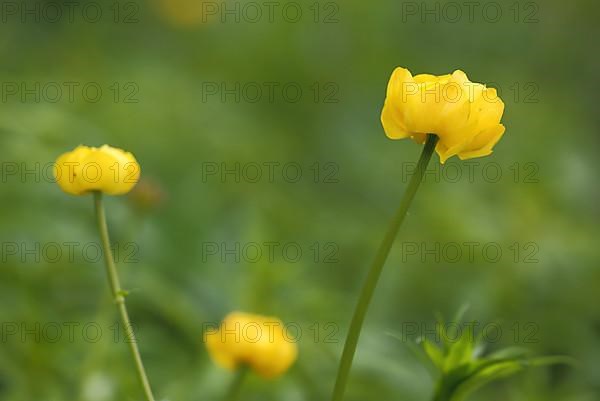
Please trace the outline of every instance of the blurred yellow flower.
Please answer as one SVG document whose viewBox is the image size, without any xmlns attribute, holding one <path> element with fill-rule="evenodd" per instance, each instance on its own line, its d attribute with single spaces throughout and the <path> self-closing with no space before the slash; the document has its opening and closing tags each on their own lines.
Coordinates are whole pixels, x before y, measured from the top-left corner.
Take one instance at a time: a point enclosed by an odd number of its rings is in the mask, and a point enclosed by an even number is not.
<svg viewBox="0 0 600 401">
<path fill-rule="evenodd" d="M 461 159 L 465 159 L 486 156 L 492 153 L 492 149 L 502 136 L 506 128 L 500 122 L 504 109 L 504 104 L 498 95 L 496 89 L 488 88 L 482 84 L 470 82 L 465 73 L 459 70 L 451 74 L 439 76 L 424 74 L 413 76 L 409 70 L 399 67 L 393 72 L 387 87 L 387 93 L 381 117 L 382 123 L 387 136 L 392 139 L 412 138 L 418 143 L 424 143 L 427 133 L 436 134 L 439 138 L 436 149 L 442 163 L 455 154 Z"/>
<path fill-rule="evenodd" d="M 167 198 L 167 194 L 159 182 L 151 179 L 141 179 L 132 191 L 130 192 L 129 197 L 131 204 L 136 210 L 143 212 L 149 212 L 162 206 L 165 202 Z"/>
<path fill-rule="evenodd" d="M 111 195 L 118 195 L 127 193 L 135 186 L 139 179 L 141 169 L 135 158 L 131 153 L 105 145 L 99 148 L 89 147 L 80 145 L 72 151 L 65 153 L 58 157 L 54 166 L 54 176 L 57 183 L 64 192 L 74 195 L 83 195 L 92 191 L 99 191 Z"/>
<path fill-rule="evenodd" d="M 201 0 L 154 0 L 158 8 L 158 14 L 169 23 L 177 27 L 188 28 L 196 27 L 207 21 L 206 9 L 211 9 L 217 7 L 219 3 Z"/>
<path fill-rule="evenodd" d="M 244 365 L 249 367 L 264 378 L 272 378 L 283 374 L 296 360 L 298 352 L 295 340 L 287 335 L 285 325 L 277 318 L 238 312 L 232 312 L 225 317 L 218 329 L 208 330 L 204 333 L 204 340 L 209 353 L 214 362 L 227 369 L 234 370 Z"/>
</svg>

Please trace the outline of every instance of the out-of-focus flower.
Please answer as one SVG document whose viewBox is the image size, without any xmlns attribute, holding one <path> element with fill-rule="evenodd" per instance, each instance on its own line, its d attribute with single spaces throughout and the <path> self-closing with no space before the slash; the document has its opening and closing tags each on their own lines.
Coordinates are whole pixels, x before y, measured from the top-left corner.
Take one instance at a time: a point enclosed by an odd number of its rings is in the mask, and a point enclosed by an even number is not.
<svg viewBox="0 0 600 401">
<path fill-rule="evenodd" d="M 459 70 L 451 74 L 439 76 L 424 74 L 414 76 L 405 68 L 398 67 L 393 72 L 387 87 L 387 93 L 381 117 L 382 123 L 387 136 L 392 139 L 411 138 L 419 143 L 424 143 L 427 134 L 436 134 L 439 138 L 436 149 L 442 163 L 455 154 L 461 159 L 466 159 L 485 156 L 492 153 L 492 149 L 504 133 L 505 127 L 500 122 L 504 109 L 504 104 L 497 94 L 496 89 L 488 88 L 482 84 L 470 82 L 465 73 Z"/>
<path fill-rule="evenodd" d="M 131 153 L 105 145 L 99 148 L 89 147 L 80 145 L 72 151 L 65 153 L 58 157 L 54 166 L 54 176 L 57 183 L 64 192 L 74 195 L 83 195 L 93 191 L 98 191 L 112 195 L 118 195 L 127 193 L 135 186 L 139 179 L 141 169 L 135 158 Z"/>
<path fill-rule="evenodd" d="M 186 28 L 192 28 L 200 25 L 207 21 L 207 11 L 220 6 L 221 3 L 209 2 L 202 0 L 155 0 L 158 14 L 169 23 L 177 27 Z"/>
<path fill-rule="evenodd" d="M 283 374 L 295 361 L 298 353 L 297 346 L 294 339 L 287 336 L 286 328 L 278 318 L 238 312 L 232 312 L 225 317 L 218 329 L 208 330 L 204 333 L 204 340 L 209 353 L 215 363 L 229 370 L 234 370 L 244 366 L 248 366 L 259 375 L 266 378 L 272 378 Z"/>
<path fill-rule="evenodd" d="M 143 212 L 147 212 L 160 207 L 164 203 L 167 196 L 161 185 L 153 180 L 146 179 L 142 179 L 130 193 L 128 197 L 132 205 L 135 209 Z"/>
</svg>

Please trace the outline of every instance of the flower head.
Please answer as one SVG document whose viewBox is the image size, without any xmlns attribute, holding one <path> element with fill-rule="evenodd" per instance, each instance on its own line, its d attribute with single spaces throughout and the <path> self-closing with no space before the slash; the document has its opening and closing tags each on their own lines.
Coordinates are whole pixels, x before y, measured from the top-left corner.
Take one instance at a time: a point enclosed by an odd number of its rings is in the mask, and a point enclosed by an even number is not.
<svg viewBox="0 0 600 401">
<path fill-rule="evenodd" d="M 80 145 L 72 151 L 62 154 L 56 161 L 54 168 L 54 175 L 57 183 L 64 192 L 74 195 L 82 195 L 94 191 L 98 191 L 112 195 L 118 195 L 127 193 L 135 186 L 139 179 L 141 169 L 134 156 L 130 153 L 107 145 L 97 148 Z"/>
<path fill-rule="evenodd" d="M 291 366 L 296 359 L 298 353 L 295 341 L 287 336 L 286 329 L 281 321 L 276 318 L 238 312 L 232 312 L 225 317 L 218 330 L 209 330 L 204 333 L 204 340 L 209 353 L 215 363 L 227 369 L 233 370 L 245 365 L 249 367 L 262 377 L 271 378 L 281 375 Z"/>
<path fill-rule="evenodd" d="M 409 70 L 399 67 L 393 72 L 387 87 L 387 93 L 381 117 L 382 123 L 387 136 L 392 139 L 411 138 L 419 143 L 424 143 L 427 134 L 436 134 L 439 138 L 436 149 L 442 163 L 455 154 L 461 159 L 465 159 L 486 156 L 492 153 L 492 149 L 502 136 L 506 128 L 500 122 L 504 109 L 504 104 L 497 94 L 497 91 L 482 84 L 470 82 L 465 73 L 459 70 L 451 74 L 439 76 L 421 74 L 413 77 Z"/>
</svg>

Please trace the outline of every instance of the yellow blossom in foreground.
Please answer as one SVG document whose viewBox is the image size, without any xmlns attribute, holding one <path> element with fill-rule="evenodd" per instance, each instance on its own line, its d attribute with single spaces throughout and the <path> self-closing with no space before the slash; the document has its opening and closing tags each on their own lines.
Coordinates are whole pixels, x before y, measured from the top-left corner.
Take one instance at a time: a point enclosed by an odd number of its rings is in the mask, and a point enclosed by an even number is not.
<svg viewBox="0 0 600 401">
<path fill-rule="evenodd" d="M 83 195 L 93 191 L 99 191 L 111 195 L 118 195 L 127 193 L 135 186 L 139 179 L 141 169 L 135 158 L 131 153 L 105 145 L 99 148 L 80 145 L 72 151 L 62 154 L 56 161 L 54 168 L 54 176 L 57 183 L 64 192 L 74 195 Z"/>
<path fill-rule="evenodd" d="M 283 323 L 277 318 L 238 312 L 232 312 L 225 317 L 218 329 L 208 330 L 204 333 L 204 340 L 211 358 L 219 365 L 230 370 L 234 370 L 244 365 L 249 367 L 264 378 L 272 378 L 283 374 L 295 362 L 298 352 L 294 338 L 290 338 Z"/>
<path fill-rule="evenodd" d="M 451 74 L 439 76 L 424 74 L 414 76 L 405 68 L 398 67 L 393 72 L 389 82 L 381 119 L 386 135 L 392 139 L 411 138 L 419 143 L 424 143 L 427 134 L 436 134 L 439 138 L 436 149 L 442 163 L 455 154 L 461 159 L 465 159 L 486 156 L 492 153 L 492 149 L 502 136 L 506 128 L 500 122 L 504 109 L 504 104 L 498 95 L 496 89 L 488 88 L 482 84 L 470 82 L 465 73 L 459 70 Z"/>
</svg>

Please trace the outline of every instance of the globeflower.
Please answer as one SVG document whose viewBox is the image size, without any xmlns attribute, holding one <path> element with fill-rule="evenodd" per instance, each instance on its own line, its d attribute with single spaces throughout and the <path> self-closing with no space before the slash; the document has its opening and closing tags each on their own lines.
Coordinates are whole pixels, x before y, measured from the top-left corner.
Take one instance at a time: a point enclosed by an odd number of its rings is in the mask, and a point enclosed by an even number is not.
<svg viewBox="0 0 600 401">
<path fill-rule="evenodd" d="M 459 70 L 447 75 L 438 76 L 426 74 L 417 75 L 413 77 L 410 71 L 404 68 L 399 67 L 394 70 L 389 81 L 381 119 L 385 133 L 391 139 L 411 138 L 418 143 L 424 143 L 427 134 L 435 134 L 439 139 L 435 149 L 442 163 L 456 154 L 460 159 L 465 159 L 486 156 L 492 153 L 493 148 L 505 132 L 505 127 L 500 122 L 504 109 L 504 104 L 494 88 L 488 88 L 482 84 L 470 82 L 465 73 Z"/>
<path fill-rule="evenodd" d="M 208 352 L 215 363 L 229 370 L 235 370 L 245 367 L 249 367 L 256 373 L 265 378 L 274 378 L 286 372 L 296 359 L 298 352 L 295 340 L 286 336 L 284 324 L 277 318 L 239 312 L 232 312 L 225 317 L 218 329 L 208 330 L 204 333 L 204 339 Z"/>
<path fill-rule="evenodd" d="M 94 191 L 112 195 L 119 195 L 127 193 L 135 186 L 139 179 L 141 169 L 133 154 L 120 149 L 105 145 L 99 148 L 80 145 L 73 150 L 58 157 L 54 167 L 54 176 L 58 185 L 64 192 L 74 195 L 84 195 Z"/>
<path fill-rule="evenodd" d="M 97 148 L 80 145 L 72 151 L 65 153 L 58 157 L 54 167 L 54 175 L 57 183 L 64 192 L 74 195 L 83 195 L 92 192 L 97 225 L 104 255 L 106 272 L 113 300 L 117 307 L 127 342 L 133 358 L 137 375 L 145 395 L 146 401 L 155 401 L 151 386 L 147 376 L 137 344 L 136 336 L 133 330 L 127 329 L 132 327 L 125 299 L 128 292 L 122 288 L 111 245 L 103 199 L 103 194 L 117 195 L 129 192 L 138 182 L 140 175 L 140 167 L 135 158 L 131 153 L 107 145 Z"/>
<path fill-rule="evenodd" d="M 416 195 L 434 151 L 438 153 L 441 163 L 456 154 L 461 160 L 489 155 L 506 130 L 500 122 L 504 111 L 504 105 L 494 89 L 481 84 L 470 82 L 465 73 L 459 70 L 451 74 L 439 76 L 424 74 L 413 76 L 406 68 L 396 68 L 389 81 L 381 117 L 382 124 L 387 137 L 394 139 L 411 138 L 419 144 L 424 144 L 415 170 L 372 262 L 356 304 L 347 334 L 332 395 L 332 401 L 342 401 L 348 381 L 351 368 L 365 318 L 386 261 L 411 204 Z"/>
</svg>

